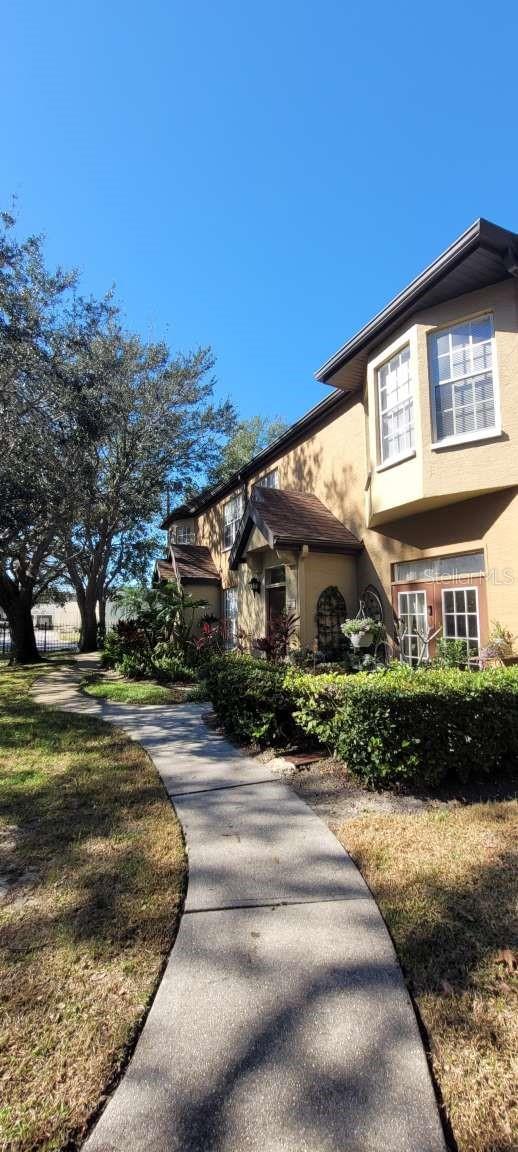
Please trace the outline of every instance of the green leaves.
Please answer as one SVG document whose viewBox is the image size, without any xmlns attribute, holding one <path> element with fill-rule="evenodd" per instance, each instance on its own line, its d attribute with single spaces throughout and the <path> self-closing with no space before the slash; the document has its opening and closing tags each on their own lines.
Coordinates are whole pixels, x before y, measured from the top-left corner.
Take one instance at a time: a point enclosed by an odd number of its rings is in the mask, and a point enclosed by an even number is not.
<svg viewBox="0 0 518 1152">
<path fill-rule="evenodd" d="M 234 653 L 215 662 L 209 670 L 208 687 L 214 707 L 230 736 L 243 740 L 277 740 L 282 736 L 311 737 L 347 763 L 348 767 L 373 787 L 436 786 L 446 779 L 465 781 L 471 778 L 497 773 L 518 758 L 518 669 L 513 667 L 475 673 L 456 669 L 426 669 L 414 671 L 395 665 L 382 672 L 352 675 L 311 675 Z"/>
</svg>

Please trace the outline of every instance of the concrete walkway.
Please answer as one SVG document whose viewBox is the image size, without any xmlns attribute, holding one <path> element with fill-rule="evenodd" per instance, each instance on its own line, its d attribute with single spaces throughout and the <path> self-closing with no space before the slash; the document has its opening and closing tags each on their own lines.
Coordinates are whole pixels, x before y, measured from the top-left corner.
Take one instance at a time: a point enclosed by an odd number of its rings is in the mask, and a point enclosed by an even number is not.
<svg viewBox="0 0 518 1152">
<path fill-rule="evenodd" d="M 86 1152 L 444 1152 L 445 1146 L 433 1090 L 414 1014 L 389 937 L 375 903 L 354 864 L 325 825 L 291 790 L 203 725 L 201 705 L 139 706 L 101 704 L 76 693 L 79 672 L 93 663 L 82 658 L 75 669 L 56 670 L 37 683 L 37 700 L 69 710 L 91 713 L 120 726 L 147 749 L 157 766 L 184 828 L 189 856 L 189 881 L 186 905 L 178 937 L 130 1065 L 85 1146 Z"/>
</svg>

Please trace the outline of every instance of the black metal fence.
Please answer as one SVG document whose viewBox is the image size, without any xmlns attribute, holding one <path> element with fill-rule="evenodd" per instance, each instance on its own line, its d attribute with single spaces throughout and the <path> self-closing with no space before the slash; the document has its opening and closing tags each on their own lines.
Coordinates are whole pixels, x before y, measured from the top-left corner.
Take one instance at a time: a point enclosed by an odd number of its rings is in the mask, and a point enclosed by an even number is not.
<svg viewBox="0 0 518 1152">
<path fill-rule="evenodd" d="M 63 651 L 77 652 L 79 643 L 79 626 L 69 625 L 52 625 L 44 624 L 40 627 L 35 627 L 35 638 L 39 652 L 43 654 L 47 653 Z M 8 622 L 2 618 L 0 622 L 0 658 L 9 656 L 11 649 L 11 637 Z"/>
</svg>

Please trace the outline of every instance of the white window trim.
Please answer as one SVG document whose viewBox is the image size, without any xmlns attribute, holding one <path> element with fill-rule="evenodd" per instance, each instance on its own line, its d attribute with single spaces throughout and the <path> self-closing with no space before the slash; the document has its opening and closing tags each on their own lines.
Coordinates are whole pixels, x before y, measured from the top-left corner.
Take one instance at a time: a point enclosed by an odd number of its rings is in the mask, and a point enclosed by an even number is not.
<svg viewBox="0 0 518 1152">
<path fill-rule="evenodd" d="M 377 473 L 383 472 L 392 467 L 411 459 L 415 458 L 416 454 L 416 450 L 415 447 L 393 457 L 390 458 L 382 464 L 377 465 L 376 470 Z"/>
<path fill-rule="evenodd" d="M 174 525 L 173 526 L 173 536 L 172 545 L 176 544 L 180 546 L 183 544 L 192 544 L 195 540 L 195 533 L 194 526 L 188 527 L 185 525 L 179 523 Z M 180 540 L 178 537 L 179 532 L 188 535 L 188 539 Z"/>
<path fill-rule="evenodd" d="M 268 471 L 264 474 L 256 481 L 254 482 L 253 487 L 268 487 L 273 488 L 277 490 L 279 489 L 279 470 L 278 465 Z M 273 485 L 267 485 L 263 482 L 271 476 L 276 476 L 276 483 Z"/>
<path fill-rule="evenodd" d="M 375 473 L 383 471 L 417 455 L 419 450 L 421 434 L 420 425 L 419 368 L 417 325 L 414 324 L 399 335 L 368 363 L 368 391 L 373 398 L 374 418 L 374 428 L 370 425 L 371 429 L 374 433 L 374 451 L 370 454 Z M 386 363 L 406 347 L 410 347 L 410 370 L 411 374 L 414 430 L 414 448 L 396 457 L 383 461 L 382 456 L 378 371 Z"/>
<path fill-rule="evenodd" d="M 432 435 L 431 450 L 438 450 L 452 446 L 499 438 L 502 434 L 502 427 L 500 397 L 500 389 L 494 319 L 494 313 L 486 309 L 466 316 L 461 317 L 427 331 L 427 353 Z M 486 317 L 490 317 L 492 329 L 491 343 L 492 347 L 492 370 L 495 425 L 487 429 L 480 429 L 438 439 L 435 398 L 435 385 L 433 366 L 433 342 L 437 336 L 465 323 Z"/>
<path fill-rule="evenodd" d="M 445 615 L 452 615 L 452 613 L 446 613 L 445 608 L 445 593 L 450 592 L 462 591 L 463 592 L 474 591 L 476 599 L 477 631 L 477 639 L 478 652 L 472 659 L 479 659 L 481 648 L 481 631 L 480 620 L 479 591 L 477 585 L 459 585 L 450 583 L 448 587 L 441 589 L 442 621 L 443 625 L 442 630 L 442 638 L 446 640 L 469 640 L 474 638 L 469 636 L 463 637 L 449 637 L 445 635 L 444 625 Z M 459 613 L 462 615 L 472 615 L 472 613 Z M 469 646 L 467 646 L 468 656 L 469 658 Z M 453 615 L 457 616 L 456 608 Z"/>
<path fill-rule="evenodd" d="M 236 627 L 232 629 L 235 633 L 233 636 L 229 627 L 226 636 L 226 645 L 227 650 L 233 650 L 237 647 L 239 628 L 239 603 L 238 590 L 235 585 L 223 590 L 223 619 Z M 226 610 L 227 602 L 227 597 L 229 593 L 233 594 L 232 598 L 235 603 L 235 614 L 228 614 Z"/>
<path fill-rule="evenodd" d="M 264 572 L 264 585 L 265 589 L 267 588 L 286 587 L 287 583 L 286 568 L 285 564 L 278 563 L 278 564 L 265 567 Z M 280 567 L 284 567 L 284 580 L 271 583 L 267 580 L 266 573 L 274 570 Z"/>
<path fill-rule="evenodd" d="M 228 545 L 225 544 L 224 535 L 227 524 L 232 524 L 239 525 L 243 516 L 245 507 L 245 498 L 242 490 L 237 492 L 226 501 L 223 506 L 223 537 L 222 552 L 230 552 L 237 536 L 238 528 L 236 528 L 232 542 Z M 241 498 L 241 512 L 239 518 L 231 521 L 225 521 L 225 509 L 230 502 L 238 498 Z"/>
<path fill-rule="evenodd" d="M 414 410 L 415 398 L 415 392 L 413 374 L 412 351 L 409 340 L 397 351 L 390 356 L 385 358 L 381 364 L 377 366 L 376 371 L 378 422 L 379 466 L 383 467 L 394 463 L 404 457 L 411 451 L 415 451 L 415 447 L 406 449 L 401 453 L 383 458 L 382 415 L 390 415 L 393 409 L 389 409 L 385 414 L 382 410 L 381 393 L 382 392 L 381 377 L 382 369 L 408 348 L 409 356 L 409 395 L 405 401 L 393 406 L 400 408 L 411 402 L 412 419 L 404 431 L 412 430 L 412 435 L 415 441 L 415 414 Z"/>
<path fill-rule="evenodd" d="M 401 611 L 401 597 L 411 595 L 413 591 L 417 595 L 424 595 L 425 610 L 424 615 L 426 623 L 428 620 L 428 597 L 426 588 L 420 588 L 418 589 L 406 589 L 402 591 L 398 591 L 398 617 L 400 618 L 404 615 Z M 400 662 L 413 666 L 411 659 L 406 661 L 403 651 L 403 647 L 401 644 L 400 658 Z M 427 641 L 424 645 L 424 652 L 422 659 L 429 660 L 429 644 Z M 402 641 L 406 637 L 414 634 L 405 633 L 405 637 L 402 637 Z"/>
</svg>

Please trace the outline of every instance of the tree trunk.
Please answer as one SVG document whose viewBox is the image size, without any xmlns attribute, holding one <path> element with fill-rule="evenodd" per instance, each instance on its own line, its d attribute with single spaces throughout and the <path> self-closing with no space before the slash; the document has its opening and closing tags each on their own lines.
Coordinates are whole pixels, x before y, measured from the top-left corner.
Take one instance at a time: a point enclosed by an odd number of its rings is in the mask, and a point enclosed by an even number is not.
<svg viewBox="0 0 518 1152">
<path fill-rule="evenodd" d="M 95 652 L 98 648 L 97 621 L 95 609 L 96 605 L 96 600 L 89 588 L 80 597 L 78 594 L 78 603 L 81 620 L 81 629 L 79 649 L 81 653 Z"/>
<path fill-rule="evenodd" d="M 103 642 L 106 635 L 106 598 L 104 597 L 99 598 L 98 604 L 99 624 L 99 639 Z"/>
<path fill-rule="evenodd" d="M 18 601 L 5 609 L 10 629 L 11 641 L 10 664 L 28 664 L 38 662 L 41 658 L 37 648 L 31 611 L 31 603 L 21 596 Z"/>
</svg>

